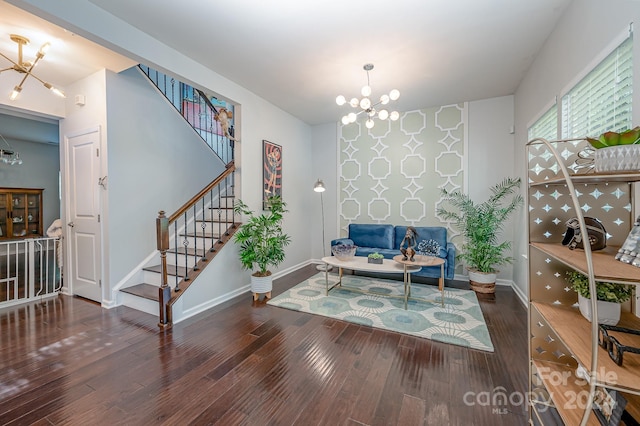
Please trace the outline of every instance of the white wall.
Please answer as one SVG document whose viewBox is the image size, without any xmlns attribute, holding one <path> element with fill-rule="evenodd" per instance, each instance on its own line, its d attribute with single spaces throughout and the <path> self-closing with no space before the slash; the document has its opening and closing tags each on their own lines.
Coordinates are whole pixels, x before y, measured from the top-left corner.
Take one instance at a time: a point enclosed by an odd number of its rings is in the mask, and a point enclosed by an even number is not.
<svg viewBox="0 0 640 426">
<path fill-rule="evenodd" d="M 170 215 L 224 171 L 224 165 L 177 111 L 138 69 L 135 67 L 117 74 L 107 71 L 106 91 L 107 95 L 108 170 L 104 174 L 108 175 L 107 185 L 108 203 L 108 224 L 110 285 L 116 284 L 156 249 L 155 219 L 161 209 Z"/>
<path fill-rule="evenodd" d="M 468 113 L 468 139 L 467 162 L 468 193 L 474 202 L 484 202 L 491 194 L 489 188 L 500 182 L 507 177 L 516 177 L 515 163 L 524 159 L 514 157 L 514 135 L 510 132 L 514 122 L 514 96 L 505 96 L 484 100 L 469 102 Z M 513 280 L 513 265 L 509 264 L 499 265 L 498 280 Z M 500 241 L 512 241 L 514 236 L 513 219 L 504 225 L 504 231 L 500 237 Z M 524 193 L 524 183 L 521 187 L 521 192 Z"/>
<path fill-rule="evenodd" d="M 324 256 L 330 255 L 330 241 L 338 237 L 339 233 L 338 202 L 339 195 L 338 190 L 338 142 L 337 138 L 338 132 L 338 122 L 314 126 L 312 130 L 312 143 L 311 150 L 313 161 L 313 166 L 311 174 L 312 181 L 308 189 L 313 197 L 310 204 L 309 222 L 311 254 L 311 259 L 320 259 Z M 318 178 L 322 179 L 327 189 L 322 195 L 321 201 L 320 194 L 313 192 L 313 186 Z M 322 226 L 322 201 L 324 205 L 325 246 L 323 251 Z"/>
<path fill-rule="evenodd" d="M 70 30 L 86 38 L 158 70 L 165 71 L 181 80 L 238 105 L 234 118 L 236 122 L 236 136 L 241 140 L 236 145 L 236 156 L 239 166 L 241 197 L 254 210 L 262 207 L 262 140 L 266 139 L 283 147 L 283 197 L 290 211 L 285 218 L 285 231 L 292 237 L 292 243 L 286 250 L 286 259 L 279 269 L 284 269 L 306 262 L 311 257 L 309 239 L 309 216 L 311 202 L 315 200 L 313 191 L 309 190 L 315 178 L 308 173 L 312 169 L 311 142 L 311 127 L 242 87 L 157 41 L 139 30 L 117 19 L 91 3 L 81 0 L 70 0 L 63 2 L 50 2 L 46 0 L 11 0 L 12 4 Z M 240 283 L 250 283 L 249 272 L 242 272 L 239 263 L 228 265 L 227 275 Z"/>
<path fill-rule="evenodd" d="M 640 21 L 640 4 L 635 0 L 574 0 L 559 21 L 557 26 L 549 37 L 522 81 L 515 95 L 516 141 L 515 161 L 517 174 L 524 179 L 526 175 L 524 157 L 525 145 L 527 141 L 527 126 L 558 96 L 559 102 L 561 93 L 575 78 L 589 68 L 595 66 L 594 59 L 606 49 L 616 37 L 628 28 L 631 22 L 636 22 L 636 32 Z M 633 105 L 640 105 L 640 45 L 636 36 L 634 43 L 634 84 Z M 527 253 L 526 215 L 524 211 L 519 219 L 519 224 L 523 226 L 523 231 L 515 236 L 515 247 L 520 258 Z M 526 294 L 528 279 L 528 262 L 521 262 L 516 265 L 514 279 L 519 288 Z M 633 125 L 640 125 L 640 108 L 633 108 Z"/>
</svg>

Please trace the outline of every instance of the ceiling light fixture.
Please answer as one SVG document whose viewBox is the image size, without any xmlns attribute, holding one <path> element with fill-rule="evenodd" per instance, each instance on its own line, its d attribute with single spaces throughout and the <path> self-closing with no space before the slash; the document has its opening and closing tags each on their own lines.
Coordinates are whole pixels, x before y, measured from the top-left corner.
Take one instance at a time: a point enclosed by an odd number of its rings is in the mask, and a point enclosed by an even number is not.
<svg viewBox="0 0 640 426">
<path fill-rule="evenodd" d="M 19 154 L 14 150 L 6 139 L 0 134 L 0 138 L 5 142 L 9 149 L 0 149 L 0 162 L 11 165 L 22 165 L 22 160 Z"/>
<path fill-rule="evenodd" d="M 18 61 L 16 62 L 0 52 L 0 56 L 6 59 L 14 65 L 0 70 L 0 73 L 10 70 L 13 70 L 24 75 L 19 84 L 15 86 L 10 96 L 10 100 L 14 100 L 18 97 L 22 90 L 23 85 L 28 76 L 32 76 L 55 94 L 64 98 L 65 94 L 60 90 L 49 83 L 42 80 L 33 73 L 33 70 L 37 63 L 43 58 L 50 46 L 48 42 L 42 45 L 37 53 L 33 62 L 23 61 L 23 46 L 28 45 L 30 41 L 28 38 L 15 34 L 11 34 L 10 39 L 18 44 Z"/>
<path fill-rule="evenodd" d="M 361 109 L 357 112 L 352 112 L 342 117 L 342 123 L 345 125 L 355 122 L 361 113 L 365 113 L 367 117 L 365 124 L 368 129 L 374 128 L 374 123 L 373 119 L 376 115 L 381 120 L 391 119 L 393 122 L 399 118 L 399 114 L 396 110 L 390 112 L 385 109 L 375 110 L 378 105 L 387 105 L 391 100 L 394 101 L 399 98 L 400 92 L 396 89 L 391 90 L 388 94 L 381 95 L 378 101 L 373 103 L 370 98 L 372 91 L 369 79 L 369 72 L 374 68 L 374 64 L 364 64 L 363 68 L 367 74 L 367 85 L 362 87 L 361 92 L 363 98 L 359 99 L 354 97 L 348 103 L 351 107 Z M 341 106 L 347 103 L 346 99 L 343 95 L 339 95 L 336 99 L 336 103 Z"/>
</svg>

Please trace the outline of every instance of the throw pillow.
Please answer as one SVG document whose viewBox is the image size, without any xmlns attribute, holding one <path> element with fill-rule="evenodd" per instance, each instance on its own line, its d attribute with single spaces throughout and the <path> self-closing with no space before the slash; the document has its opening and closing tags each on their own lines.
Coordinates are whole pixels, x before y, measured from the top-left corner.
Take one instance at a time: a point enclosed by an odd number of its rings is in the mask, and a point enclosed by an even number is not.
<svg viewBox="0 0 640 426">
<path fill-rule="evenodd" d="M 421 255 L 434 256 L 439 256 L 441 248 L 440 244 L 436 241 L 432 239 L 427 240 L 423 240 L 417 245 L 416 252 Z"/>
</svg>

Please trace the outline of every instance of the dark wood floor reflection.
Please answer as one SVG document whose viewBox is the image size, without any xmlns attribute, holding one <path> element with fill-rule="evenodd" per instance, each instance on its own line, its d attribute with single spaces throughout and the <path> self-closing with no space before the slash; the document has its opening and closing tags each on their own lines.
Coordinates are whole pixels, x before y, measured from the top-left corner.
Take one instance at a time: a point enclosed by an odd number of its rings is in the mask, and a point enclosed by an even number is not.
<svg viewBox="0 0 640 426">
<path fill-rule="evenodd" d="M 494 300 L 480 301 L 496 351 L 488 353 L 268 306 L 262 301 L 253 303 L 249 293 L 175 326 L 170 332 L 159 332 L 156 318 L 122 306 L 108 310 L 85 300 L 64 296 L 52 300 L 0 311 L 0 425 L 204 425 L 208 424 L 231 425 L 527 425 L 525 405 L 520 403 L 527 386 L 527 339 L 525 310 L 510 288 L 499 287 Z M 318 272 L 310 265 L 274 282 L 274 296 Z M 503 405 L 504 397 L 516 405 Z"/>
</svg>

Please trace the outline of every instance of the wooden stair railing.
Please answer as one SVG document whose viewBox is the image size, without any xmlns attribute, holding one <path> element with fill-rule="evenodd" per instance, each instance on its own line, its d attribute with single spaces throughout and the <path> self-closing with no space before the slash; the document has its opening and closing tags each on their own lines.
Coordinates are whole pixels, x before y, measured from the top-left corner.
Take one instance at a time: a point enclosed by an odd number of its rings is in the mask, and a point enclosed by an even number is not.
<svg viewBox="0 0 640 426">
<path fill-rule="evenodd" d="M 230 241 L 240 224 L 235 222 L 233 210 L 234 194 L 233 195 L 235 166 L 232 160 L 226 167 L 225 171 L 175 212 L 167 217 L 164 211 L 160 211 L 156 220 L 157 244 L 161 261 L 160 269 L 161 285 L 158 290 L 159 298 L 159 327 L 168 328 L 172 323 L 172 306 L 190 285 L 194 279 L 226 243 Z M 173 287 L 169 282 L 169 276 L 173 276 Z M 168 259 L 174 261 L 169 264 Z"/>
<path fill-rule="evenodd" d="M 190 125 L 193 129 L 222 161 L 225 165 L 233 161 L 234 145 L 234 139 L 225 137 L 219 124 L 216 120 L 216 115 L 218 111 L 204 92 L 165 74 L 139 63 L 138 68 L 146 75 L 149 80 L 165 97 Z M 232 125 L 229 129 L 229 135 L 234 136 L 234 129 Z"/>
</svg>

